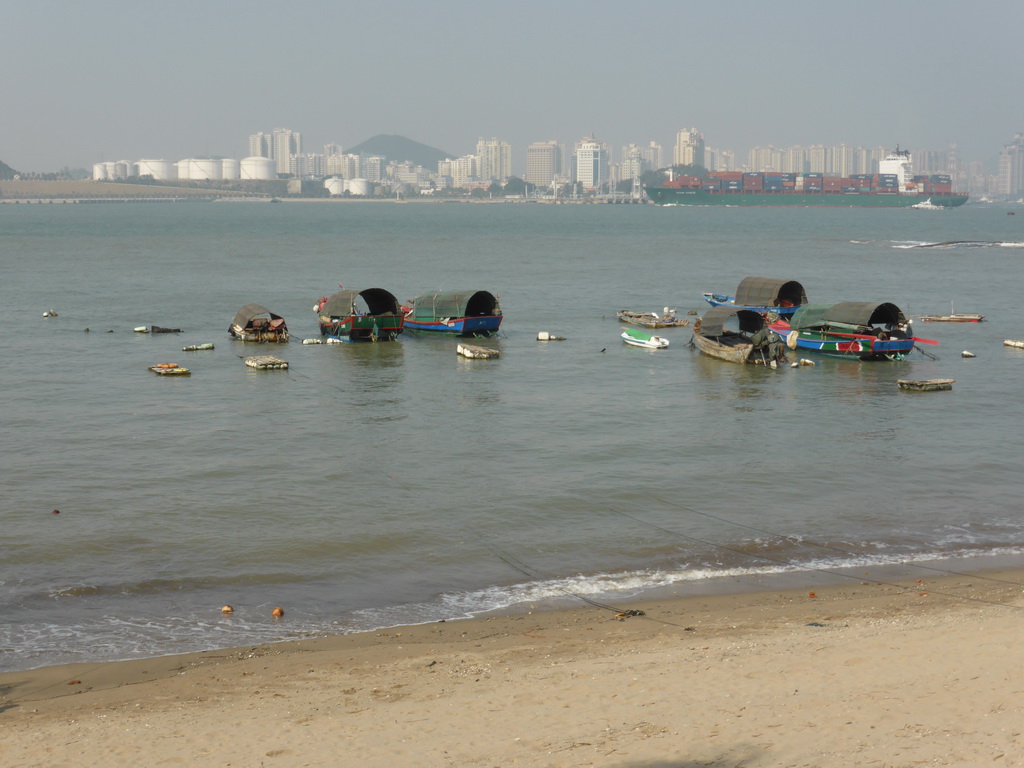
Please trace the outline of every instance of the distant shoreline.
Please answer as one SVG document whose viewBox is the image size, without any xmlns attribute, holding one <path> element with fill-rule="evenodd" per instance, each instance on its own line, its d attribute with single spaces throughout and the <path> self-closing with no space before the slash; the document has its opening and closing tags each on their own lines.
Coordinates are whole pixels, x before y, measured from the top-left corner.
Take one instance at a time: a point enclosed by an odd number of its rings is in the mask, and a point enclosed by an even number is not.
<svg viewBox="0 0 1024 768">
<path fill-rule="evenodd" d="M 0 181 L 0 204 L 100 203 L 169 202 L 218 202 L 222 201 L 255 202 L 352 203 L 382 203 L 399 204 L 416 203 L 439 204 L 480 204 L 605 205 L 609 204 L 644 205 L 653 203 L 645 198 L 635 200 L 579 199 L 575 200 L 540 198 L 529 199 L 515 198 L 501 198 L 491 199 L 420 196 L 397 199 L 393 197 L 304 197 L 253 190 L 203 189 L 185 187 L 111 183 L 86 180 L 78 181 Z"/>
</svg>

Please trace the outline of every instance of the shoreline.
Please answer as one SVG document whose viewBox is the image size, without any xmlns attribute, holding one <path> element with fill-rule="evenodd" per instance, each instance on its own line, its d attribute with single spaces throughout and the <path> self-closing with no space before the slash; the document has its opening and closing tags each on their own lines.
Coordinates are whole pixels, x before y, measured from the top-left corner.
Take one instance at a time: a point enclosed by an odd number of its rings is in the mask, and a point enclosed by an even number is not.
<svg viewBox="0 0 1024 768">
<path fill-rule="evenodd" d="M 1024 679 L 1024 569 L 881 582 L 875 581 L 657 598 L 619 605 L 644 615 L 620 615 L 591 605 L 444 621 L 378 631 L 129 661 L 56 666 L 0 674 L 1 756 L 12 766 L 72 765 L 91 749 L 104 750 L 104 766 L 135 765 L 143 754 L 200 765 L 335 765 L 339 753 L 358 766 L 433 765 L 654 766 L 751 764 L 826 765 L 934 763 L 1020 765 Z"/>
</svg>

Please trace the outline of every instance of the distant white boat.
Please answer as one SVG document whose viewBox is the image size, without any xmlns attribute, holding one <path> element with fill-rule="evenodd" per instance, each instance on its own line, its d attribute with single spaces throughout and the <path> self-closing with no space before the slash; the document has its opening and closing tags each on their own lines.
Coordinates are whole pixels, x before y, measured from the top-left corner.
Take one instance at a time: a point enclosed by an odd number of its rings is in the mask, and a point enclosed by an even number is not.
<svg viewBox="0 0 1024 768">
<path fill-rule="evenodd" d="M 930 198 L 928 199 L 910 206 L 912 209 L 923 210 L 946 210 L 946 207 L 933 204 Z"/>
</svg>

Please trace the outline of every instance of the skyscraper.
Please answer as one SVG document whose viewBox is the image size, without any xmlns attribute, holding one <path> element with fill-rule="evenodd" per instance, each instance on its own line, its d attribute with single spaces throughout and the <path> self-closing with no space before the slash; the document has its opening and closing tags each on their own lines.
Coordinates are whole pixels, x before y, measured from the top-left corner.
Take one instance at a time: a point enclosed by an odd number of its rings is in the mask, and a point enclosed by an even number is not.
<svg viewBox="0 0 1024 768">
<path fill-rule="evenodd" d="M 256 157 L 273 158 L 273 152 L 272 137 L 268 134 L 261 132 L 250 135 L 248 141 L 248 157 Z"/>
<path fill-rule="evenodd" d="M 272 136 L 272 152 L 270 156 L 275 160 L 276 172 L 280 174 L 288 174 L 293 172 L 292 165 L 292 158 L 302 152 L 301 134 L 287 129 L 274 129 Z"/>
<path fill-rule="evenodd" d="M 609 178 L 609 153 L 606 146 L 597 142 L 595 138 L 591 136 L 577 143 L 574 154 L 575 162 L 575 181 L 585 189 L 599 189 Z"/>
<path fill-rule="evenodd" d="M 481 138 L 477 142 L 476 154 L 479 159 L 479 175 L 481 179 L 500 181 L 507 179 L 512 175 L 511 145 L 495 138 L 485 140 Z"/>
<path fill-rule="evenodd" d="M 554 179 L 562 174 L 563 154 L 562 145 L 553 140 L 530 143 L 526 153 L 526 165 L 525 182 L 539 186 L 548 187 L 552 185 Z"/>
<path fill-rule="evenodd" d="M 997 194 L 1015 197 L 1024 193 L 1024 134 L 1016 133 L 1012 142 L 1005 145 L 999 152 L 997 178 Z"/>
<path fill-rule="evenodd" d="M 623 147 L 621 153 L 621 160 L 619 176 L 619 180 L 635 179 L 639 177 L 647 170 L 651 169 L 645 158 L 645 149 L 634 144 L 630 144 Z"/>
<path fill-rule="evenodd" d="M 643 155 L 644 159 L 647 164 L 647 170 L 657 170 L 663 168 L 663 149 L 661 145 L 652 140 L 647 147 L 643 148 Z"/>
<path fill-rule="evenodd" d="M 696 165 L 705 166 L 705 146 L 703 134 L 699 132 L 694 128 L 681 130 L 678 132 L 673 153 L 673 165 Z"/>
</svg>

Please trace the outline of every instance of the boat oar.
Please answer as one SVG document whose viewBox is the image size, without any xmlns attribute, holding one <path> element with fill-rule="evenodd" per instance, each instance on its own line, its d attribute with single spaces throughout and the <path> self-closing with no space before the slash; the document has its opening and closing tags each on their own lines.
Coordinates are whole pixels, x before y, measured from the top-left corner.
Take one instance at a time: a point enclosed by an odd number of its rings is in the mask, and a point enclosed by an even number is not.
<svg viewBox="0 0 1024 768">
<path fill-rule="evenodd" d="M 876 336 L 861 334 L 852 334 L 829 331 L 830 335 L 849 338 L 866 339 L 877 339 Z M 935 340 L 926 339 L 915 337 L 907 337 L 908 339 L 925 344 L 937 345 L 940 343 Z"/>
</svg>

